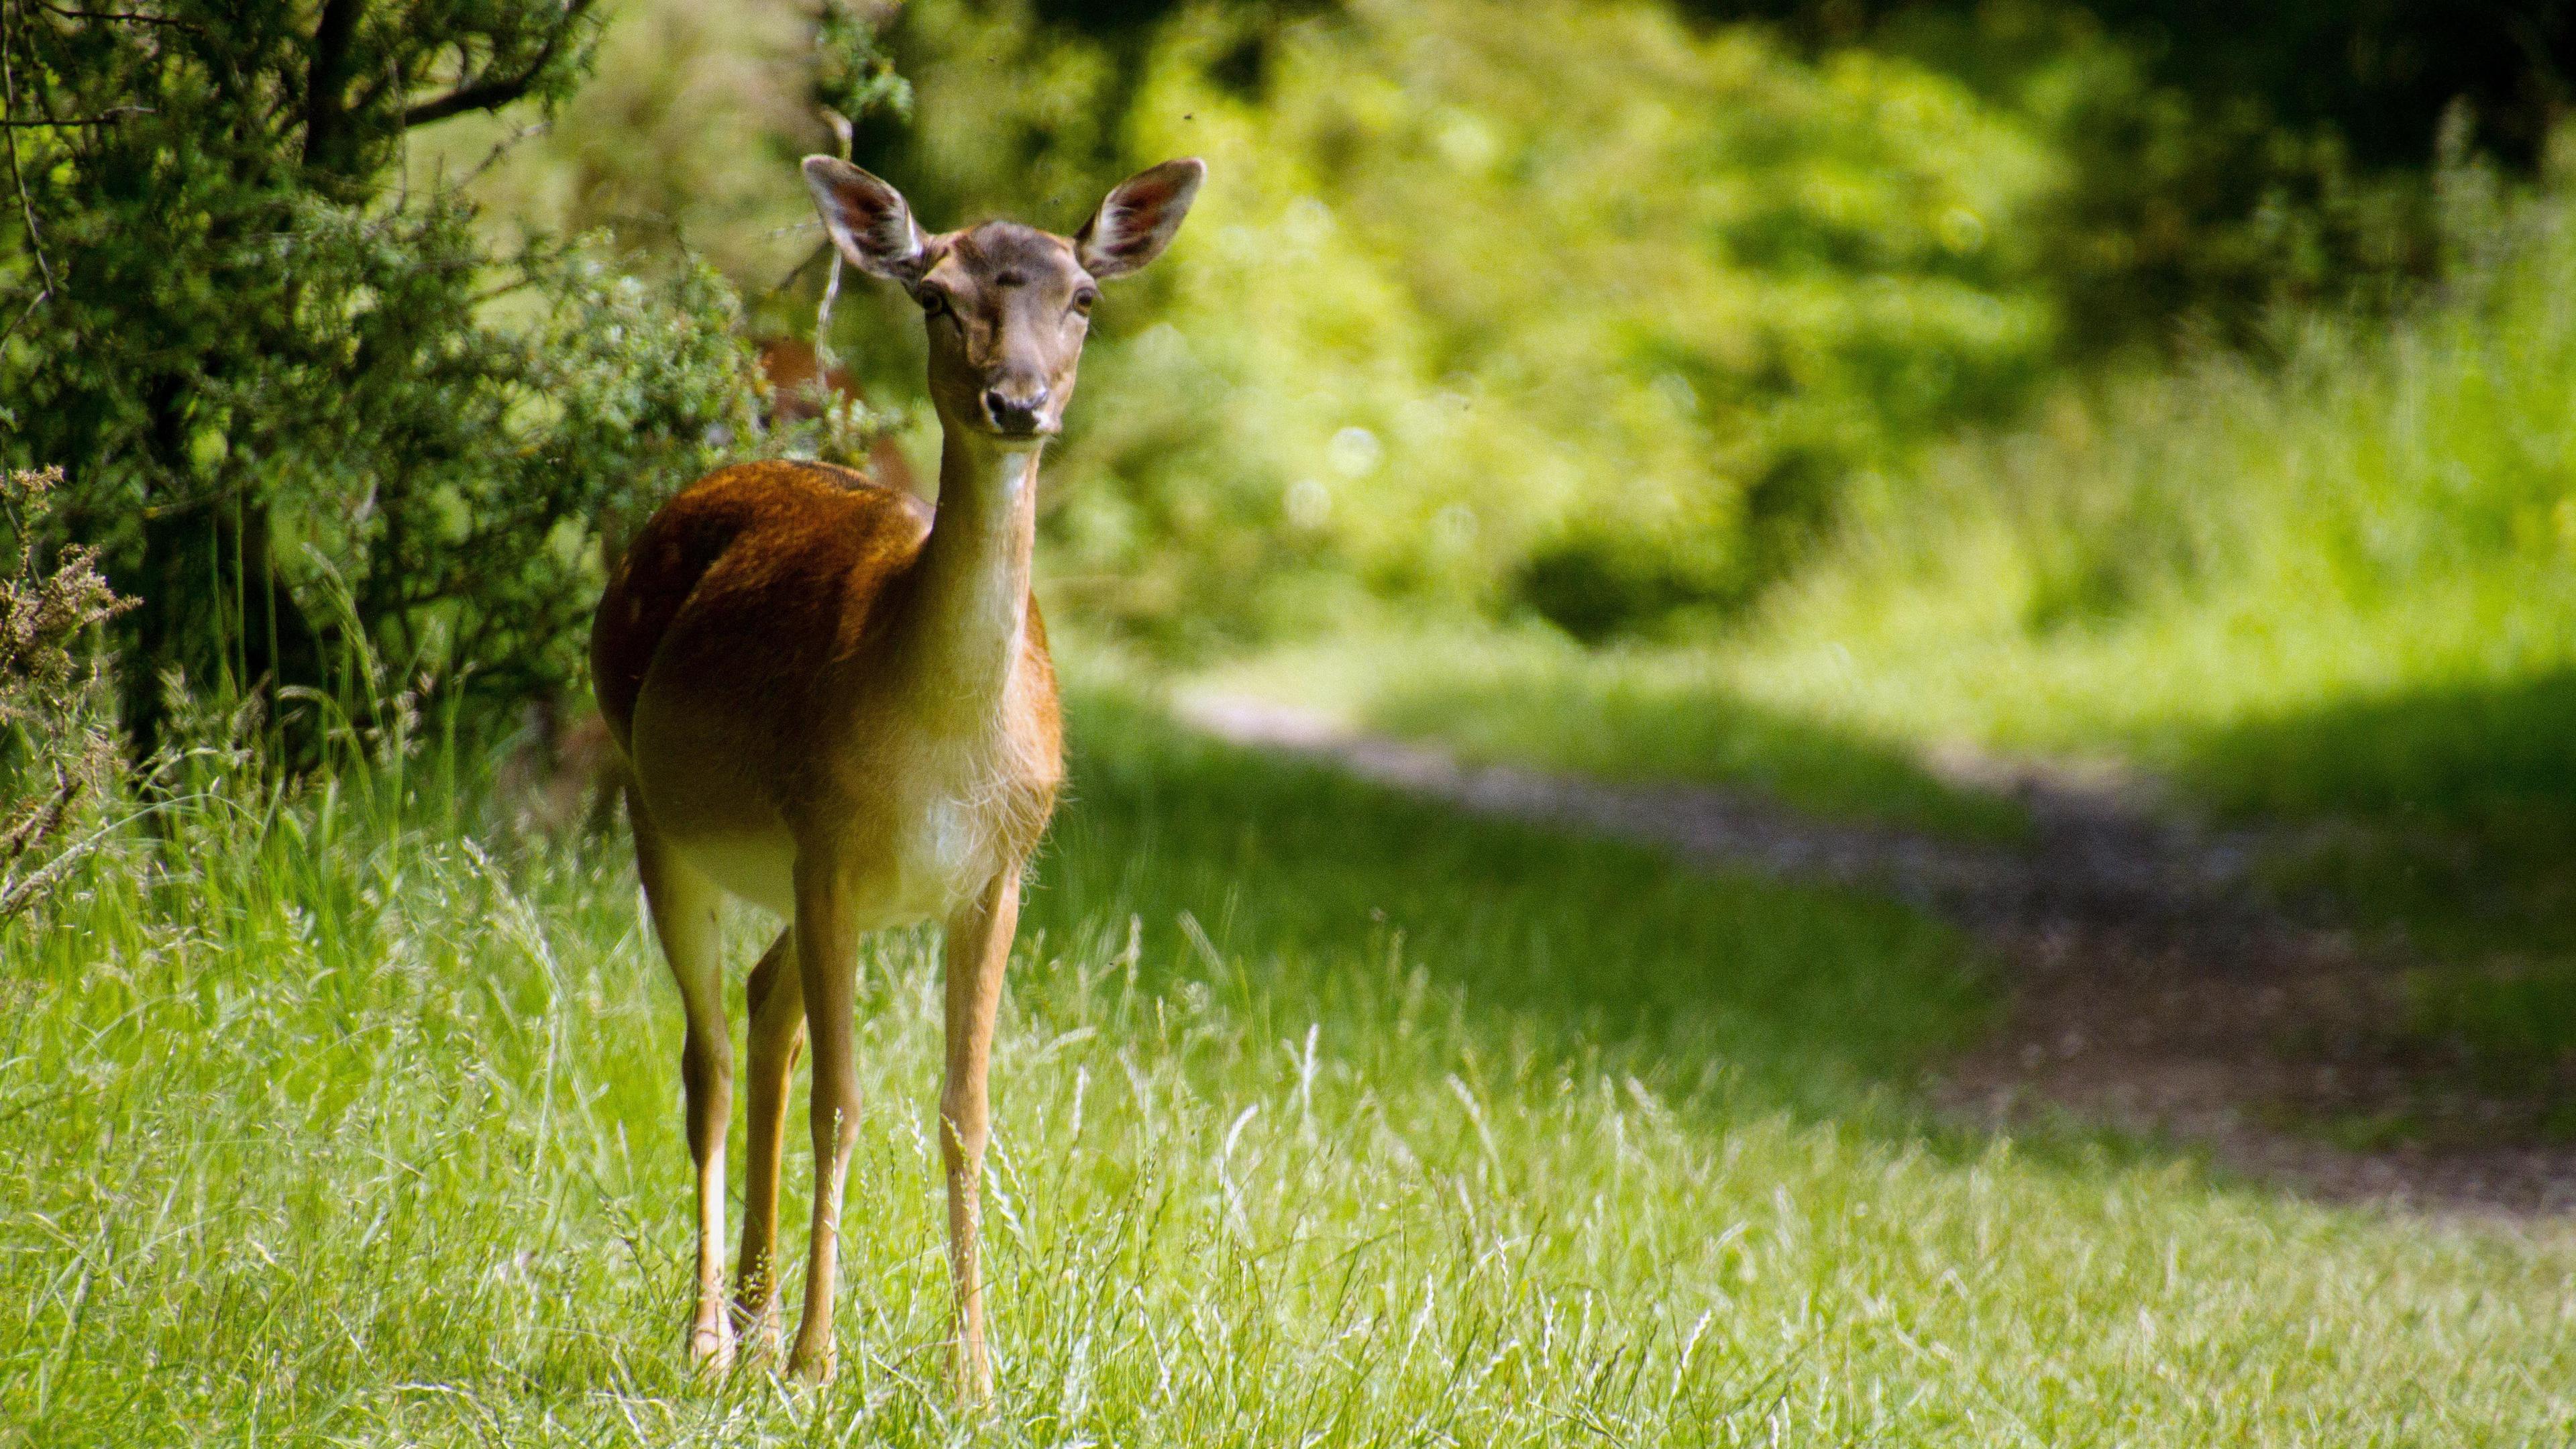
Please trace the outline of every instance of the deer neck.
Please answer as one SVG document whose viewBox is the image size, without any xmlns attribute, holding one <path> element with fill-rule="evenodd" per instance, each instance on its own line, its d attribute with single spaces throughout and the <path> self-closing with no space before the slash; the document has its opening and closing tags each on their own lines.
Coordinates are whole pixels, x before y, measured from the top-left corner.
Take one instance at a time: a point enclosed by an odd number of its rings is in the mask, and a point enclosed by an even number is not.
<svg viewBox="0 0 2576 1449">
<path fill-rule="evenodd" d="M 1037 444 L 1007 444 L 952 426 L 944 431 L 939 491 L 932 528 L 922 552 L 909 626 L 911 670 L 921 712 L 951 728 L 977 728 L 996 721 L 1009 676 L 1024 648 L 1034 539 Z"/>
</svg>

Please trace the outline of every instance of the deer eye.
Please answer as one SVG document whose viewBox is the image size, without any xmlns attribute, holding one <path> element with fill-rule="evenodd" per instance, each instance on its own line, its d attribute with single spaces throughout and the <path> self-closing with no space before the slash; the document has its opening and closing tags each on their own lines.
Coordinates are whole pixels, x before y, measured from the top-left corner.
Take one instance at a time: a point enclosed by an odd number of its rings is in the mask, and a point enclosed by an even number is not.
<svg viewBox="0 0 2576 1449">
<path fill-rule="evenodd" d="M 916 298 L 926 317 L 934 318 L 949 310 L 949 300 L 939 288 L 925 285 L 916 290 Z"/>
<path fill-rule="evenodd" d="M 1077 311 L 1088 314 L 1098 299 L 1098 294 L 1095 288 L 1084 287 L 1077 290 L 1073 297 L 1073 306 Z"/>
</svg>

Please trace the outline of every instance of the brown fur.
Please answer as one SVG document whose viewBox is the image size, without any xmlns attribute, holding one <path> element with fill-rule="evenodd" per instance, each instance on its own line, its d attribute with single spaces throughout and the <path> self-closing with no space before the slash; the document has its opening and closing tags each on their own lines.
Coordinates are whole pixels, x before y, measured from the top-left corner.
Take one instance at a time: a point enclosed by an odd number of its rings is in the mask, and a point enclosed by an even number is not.
<svg viewBox="0 0 2576 1449">
<path fill-rule="evenodd" d="M 722 777 L 749 787 L 718 807 L 718 819 L 756 828 L 775 820 L 793 836 L 859 837 L 870 856 L 889 848 L 881 838 L 894 824 L 878 761 L 907 748 L 894 737 L 924 733 L 911 695 L 924 683 L 901 625 L 917 605 L 934 510 L 911 495 L 877 487 L 850 470 L 818 463 L 762 462 L 723 468 L 672 499 L 634 539 L 596 614 L 591 655 L 599 706 L 622 753 L 635 758 L 635 714 L 648 679 L 657 680 L 677 720 L 668 731 L 724 755 Z M 1041 834 L 1062 775 L 1060 709 L 1042 619 L 1030 595 L 1023 646 L 996 718 L 962 722 L 948 742 L 974 758 L 963 764 L 986 808 L 982 825 L 995 860 L 1024 860 Z M 674 813 L 704 814 L 703 801 L 668 801 Z M 650 777 L 642 785 L 648 805 L 658 793 Z"/>
<path fill-rule="evenodd" d="M 823 463 L 768 461 L 734 465 L 712 473 L 671 499 L 629 543 L 595 614 L 591 654 L 596 701 L 621 749 L 629 743 L 634 707 L 647 671 L 683 607 L 692 604 L 750 635 L 731 642 L 747 653 L 741 664 L 776 676 L 785 660 L 759 658 L 782 644 L 796 646 L 786 621 L 809 619 L 844 599 L 875 601 L 888 577 L 916 560 L 931 528 L 932 508 L 909 494 L 875 487 L 854 470 Z M 837 637 L 847 626 L 836 619 L 828 632 Z M 706 600 L 696 600 L 702 583 L 710 590 Z"/>
</svg>

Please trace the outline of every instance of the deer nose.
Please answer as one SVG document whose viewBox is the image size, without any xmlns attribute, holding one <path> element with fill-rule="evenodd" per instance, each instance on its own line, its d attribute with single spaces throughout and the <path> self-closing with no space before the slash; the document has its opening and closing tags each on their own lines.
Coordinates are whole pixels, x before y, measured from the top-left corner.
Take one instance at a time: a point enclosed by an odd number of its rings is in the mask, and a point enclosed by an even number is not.
<svg viewBox="0 0 2576 1449">
<path fill-rule="evenodd" d="M 1023 391 L 998 386 L 986 389 L 982 395 L 982 402 L 989 419 L 998 430 L 1011 433 L 1035 432 L 1040 425 L 1042 411 L 1051 393 L 1044 384 L 1031 384 Z"/>
</svg>

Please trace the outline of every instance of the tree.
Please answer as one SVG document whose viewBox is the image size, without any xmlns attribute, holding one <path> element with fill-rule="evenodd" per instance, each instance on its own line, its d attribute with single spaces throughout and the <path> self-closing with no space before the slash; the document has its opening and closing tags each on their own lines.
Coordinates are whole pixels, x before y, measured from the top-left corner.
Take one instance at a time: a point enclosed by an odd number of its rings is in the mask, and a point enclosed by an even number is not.
<svg viewBox="0 0 2576 1449">
<path fill-rule="evenodd" d="M 250 6 L 202 0 L 0 0 L 0 144 L 11 192 L 0 287 L 0 463 L 65 467 L 60 520 L 96 548 L 118 590 L 141 599 L 119 639 L 127 726 L 148 743 L 159 725 L 158 675 L 175 667 L 203 688 L 347 690 L 375 677 L 379 660 L 493 696 L 525 695 L 570 675 L 595 522 L 700 471 L 752 424 L 755 383 L 731 330 L 732 294 L 705 269 L 685 267 L 653 286 L 621 277 L 584 248 L 542 239 L 494 256 L 452 185 L 394 185 L 406 133 L 467 112 L 556 105 L 584 74 L 598 29 L 592 0 L 346 0 Z"/>
</svg>

